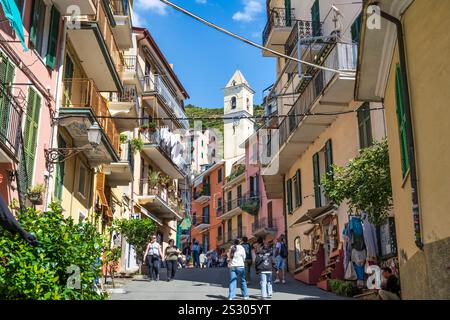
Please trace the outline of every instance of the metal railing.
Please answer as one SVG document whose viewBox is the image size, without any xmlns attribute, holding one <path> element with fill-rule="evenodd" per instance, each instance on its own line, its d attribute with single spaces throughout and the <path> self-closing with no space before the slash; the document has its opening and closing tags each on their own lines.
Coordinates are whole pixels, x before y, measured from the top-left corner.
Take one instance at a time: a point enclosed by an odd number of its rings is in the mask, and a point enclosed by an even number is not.
<svg viewBox="0 0 450 320">
<path fill-rule="evenodd" d="M 194 226 L 197 226 L 203 224 L 210 224 L 210 216 L 208 215 L 204 216 L 194 216 L 196 217 L 195 220 Z"/>
<path fill-rule="evenodd" d="M 204 185 L 202 190 L 193 194 L 193 196 L 194 200 L 195 200 L 202 196 L 210 196 L 210 186 L 208 185 Z"/>
<path fill-rule="evenodd" d="M 140 64 L 137 56 L 135 55 L 125 55 L 123 56 L 124 64 L 124 71 L 130 72 L 134 72 L 136 73 L 136 77 L 139 81 L 140 84 L 142 88 L 144 88 L 145 82 L 145 78 L 143 70 L 141 64 Z"/>
<path fill-rule="evenodd" d="M 129 142 L 126 143 L 121 145 L 121 161 L 124 161 L 129 163 L 130 164 L 130 168 L 132 173 L 134 172 L 134 155 L 132 149 L 131 143 Z"/>
<path fill-rule="evenodd" d="M 299 40 L 299 36 L 302 38 L 323 36 L 323 23 L 321 22 L 317 23 L 317 25 L 311 21 L 301 20 L 297 20 L 294 25 L 292 30 L 285 45 L 285 52 L 287 55 L 291 55 L 297 45 Z"/>
<path fill-rule="evenodd" d="M 107 106 L 107 100 L 100 93 L 92 79 L 82 79 L 71 78 L 69 79 L 64 79 L 63 86 L 62 108 L 83 108 L 90 109 L 95 117 L 101 117 L 96 120 L 99 124 L 105 133 L 117 154 L 120 154 L 120 150 L 119 146 L 120 142 L 119 133 L 115 123 L 112 118 Z"/>
<path fill-rule="evenodd" d="M 290 12 L 285 8 L 274 8 L 270 10 L 270 11 L 267 23 L 263 32 L 263 44 L 266 44 L 270 34 L 274 28 L 282 28 L 291 27 L 295 22 L 295 9 L 291 8 Z"/>
<path fill-rule="evenodd" d="M 254 233 L 263 229 L 265 229 L 269 231 L 277 231 L 277 227 L 275 222 L 273 219 L 269 221 L 267 217 L 264 217 L 257 220 L 253 223 L 252 224 L 252 232 Z"/>
<path fill-rule="evenodd" d="M 12 157 L 15 161 L 19 161 L 20 149 L 20 138 L 22 125 L 23 111 L 19 104 L 15 99 L 11 91 L 11 89 L 2 82 L 0 82 L 0 145 L 5 152 Z"/>
<path fill-rule="evenodd" d="M 136 86 L 132 85 L 124 85 L 124 89 L 121 95 L 116 92 L 111 92 L 109 96 L 109 101 L 112 102 L 134 102 L 137 110 L 139 104 L 138 100 L 138 96 Z"/>
<path fill-rule="evenodd" d="M 309 112 L 319 96 L 321 95 L 323 91 L 334 78 L 338 76 L 335 72 L 319 69 L 311 79 L 304 78 L 299 85 L 300 89 L 299 96 L 294 105 L 288 113 L 289 117 L 285 117 L 278 127 L 279 135 L 279 147 L 282 147 L 290 136 L 296 129 L 298 125 L 305 117 L 300 115 Z M 322 65 L 329 68 L 344 71 L 355 71 L 357 58 L 356 54 L 357 50 L 357 45 L 353 44 L 335 43 L 332 48 L 324 59 Z M 294 115 L 301 114 L 298 116 Z"/>
<path fill-rule="evenodd" d="M 161 130 L 167 130 L 167 128 L 158 128 L 153 132 L 147 131 L 142 134 L 149 144 L 156 145 L 165 153 L 167 158 L 171 160 L 183 174 L 188 174 L 188 165 L 184 158 L 180 155 L 175 155 L 177 148 L 181 145 L 175 145 L 175 146 L 171 143 L 173 134 L 171 133 L 165 133 L 164 136 L 169 136 L 165 140 L 162 136 Z"/>
<path fill-rule="evenodd" d="M 143 79 L 144 87 L 144 92 L 157 93 L 161 97 L 168 107 L 174 114 L 176 118 L 178 118 L 180 123 L 185 127 L 183 128 L 189 128 L 189 122 L 181 104 L 176 100 L 175 95 L 164 81 L 162 76 L 158 75 L 150 76 L 152 75 L 145 75 Z"/>
<path fill-rule="evenodd" d="M 151 196 L 156 196 L 163 202 L 171 209 L 176 212 L 181 212 L 181 206 L 178 202 L 178 198 L 176 192 L 170 192 L 167 188 L 160 185 L 156 187 L 154 187 L 150 184 L 148 179 L 140 179 L 140 189 L 141 195 L 146 196 L 150 195 Z"/>
<path fill-rule="evenodd" d="M 254 213 L 259 209 L 260 201 L 260 197 L 248 194 L 242 196 L 232 200 L 228 199 L 223 209 L 223 214 L 225 214 L 237 208 L 241 208 L 242 210 L 247 212 L 250 213 Z"/>
<path fill-rule="evenodd" d="M 128 16 L 130 12 L 129 7 L 129 1 L 127 0 L 109 0 L 110 8 L 114 15 L 119 16 Z"/>
</svg>

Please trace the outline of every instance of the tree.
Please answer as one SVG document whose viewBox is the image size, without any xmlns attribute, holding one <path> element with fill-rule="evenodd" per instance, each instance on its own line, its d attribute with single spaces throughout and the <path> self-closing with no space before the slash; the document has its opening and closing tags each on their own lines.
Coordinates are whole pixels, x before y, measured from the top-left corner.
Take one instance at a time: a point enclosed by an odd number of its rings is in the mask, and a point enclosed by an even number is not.
<svg viewBox="0 0 450 320">
<path fill-rule="evenodd" d="M 51 203 L 49 212 L 41 212 L 30 208 L 18 214 L 18 220 L 23 227 L 36 236 L 39 242 L 35 247 L 30 246 L 18 235 L 13 235 L 8 231 L 0 230 L 0 299 L 66 300 L 94 300 L 103 299 L 107 296 L 98 292 L 93 283 L 101 277 L 102 237 L 91 223 L 81 223 L 75 224 L 71 218 L 64 218 L 61 206 L 57 203 Z"/>
<path fill-rule="evenodd" d="M 114 223 L 114 228 L 127 239 L 127 242 L 134 247 L 136 254 L 136 259 L 139 265 L 145 261 L 143 255 L 145 251 L 151 235 L 156 231 L 156 225 L 154 221 L 149 219 L 123 219 L 121 220 L 116 220 Z"/>
<path fill-rule="evenodd" d="M 392 190 L 390 174 L 389 157 L 387 140 L 375 143 L 372 147 L 361 150 L 360 155 L 351 161 L 344 167 L 333 166 L 333 175 L 325 175 L 322 179 L 322 184 L 328 197 L 335 203 L 339 204 L 346 200 L 348 201 L 350 213 L 357 213 L 364 211 L 368 213 L 370 222 L 377 225 L 387 218 L 392 207 Z"/>
</svg>

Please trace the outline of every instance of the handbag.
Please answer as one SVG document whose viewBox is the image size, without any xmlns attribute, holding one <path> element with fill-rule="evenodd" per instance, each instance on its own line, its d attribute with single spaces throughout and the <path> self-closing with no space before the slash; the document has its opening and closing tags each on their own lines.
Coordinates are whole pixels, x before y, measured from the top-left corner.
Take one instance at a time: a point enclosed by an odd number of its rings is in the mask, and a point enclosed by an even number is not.
<svg viewBox="0 0 450 320">
<path fill-rule="evenodd" d="M 350 261 L 349 261 L 345 274 L 344 278 L 347 280 L 357 280 L 357 276 L 352 262 Z"/>
</svg>

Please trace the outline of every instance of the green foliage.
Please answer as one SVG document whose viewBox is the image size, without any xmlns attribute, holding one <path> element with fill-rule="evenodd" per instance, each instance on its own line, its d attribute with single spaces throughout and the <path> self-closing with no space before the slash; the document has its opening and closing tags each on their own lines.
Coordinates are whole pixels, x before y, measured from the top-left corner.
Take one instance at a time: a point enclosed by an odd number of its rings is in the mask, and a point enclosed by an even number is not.
<svg viewBox="0 0 450 320">
<path fill-rule="evenodd" d="M 143 255 L 145 251 L 151 236 L 156 230 L 156 225 L 154 221 L 149 219 L 123 219 L 121 220 L 116 220 L 114 223 L 114 228 L 127 239 L 127 242 L 135 248 L 137 261 L 139 263 L 143 263 Z"/>
<path fill-rule="evenodd" d="M 368 212 L 370 223 L 379 224 L 389 216 L 389 212 L 392 207 L 392 189 L 390 176 L 389 157 L 387 140 L 375 143 L 372 147 L 363 149 L 358 157 L 352 160 L 344 167 L 333 166 L 333 177 L 324 175 L 322 179 L 322 184 L 324 187 L 327 195 L 334 203 L 339 204 L 346 200 L 348 201 L 350 213 L 357 213 L 364 211 Z"/>
<path fill-rule="evenodd" d="M 188 118 L 207 118 L 216 117 L 219 119 L 202 119 L 202 125 L 203 129 L 208 129 L 213 128 L 220 131 L 223 135 L 224 125 L 222 118 L 224 114 L 224 108 L 204 108 L 198 107 L 190 104 L 185 107 L 185 111 Z M 255 105 L 254 108 L 254 116 L 262 116 L 264 113 L 264 107 Z M 194 128 L 194 120 L 190 120 L 190 127 Z"/>
<path fill-rule="evenodd" d="M 38 246 L 32 247 L 17 235 L 13 235 L 7 231 L 0 229 L 0 299 L 10 299 L 17 300 L 21 299 L 44 300 L 97 300 L 106 298 L 107 296 L 98 294 L 93 285 L 95 280 L 101 276 L 101 262 L 98 262 L 102 254 L 102 238 L 94 226 L 88 223 L 75 224 L 71 218 L 64 219 L 61 206 L 57 203 L 52 203 L 49 211 L 44 213 L 31 209 L 18 214 L 18 220 L 25 229 L 37 236 L 39 242 Z M 69 277 L 74 274 L 66 271 L 71 265 L 80 268 L 80 280 L 81 288 L 77 289 L 67 285 L 71 283 Z"/>
<path fill-rule="evenodd" d="M 148 180 L 150 188 L 155 188 L 158 186 L 160 179 L 161 172 L 154 170 L 150 170 L 148 174 Z"/>
<path fill-rule="evenodd" d="M 354 284 L 350 281 L 338 280 L 334 280 L 330 279 L 329 281 L 328 279 L 328 283 L 332 292 L 336 294 L 341 296 L 352 297 L 355 295 L 355 289 Z"/>
<path fill-rule="evenodd" d="M 239 176 L 244 173 L 246 168 L 245 165 L 246 164 L 240 164 L 236 167 L 235 167 L 227 178 L 227 182 L 228 182 Z"/>
<path fill-rule="evenodd" d="M 140 152 L 143 148 L 144 143 L 143 142 L 141 138 L 134 138 L 130 140 L 130 142 L 133 154 L 137 153 L 135 152 Z"/>
<path fill-rule="evenodd" d="M 127 134 L 121 133 L 120 136 L 120 143 L 123 144 L 127 142 L 128 141 L 128 137 Z"/>
</svg>

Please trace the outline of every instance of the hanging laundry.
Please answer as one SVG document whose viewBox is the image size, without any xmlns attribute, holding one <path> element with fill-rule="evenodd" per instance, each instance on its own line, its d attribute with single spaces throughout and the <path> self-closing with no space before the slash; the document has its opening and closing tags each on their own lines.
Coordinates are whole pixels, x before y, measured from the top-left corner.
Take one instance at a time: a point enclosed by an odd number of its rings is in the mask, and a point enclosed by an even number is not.
<svg viewBox="0 0 450 320">
<path fill-rule="evenodd" d="M 375 226 L 369 222 L 368 214 L 366 212 L 362 212 L 361 217 L 363 221 L 363 235 L 368 257 L 372 258 L 376 258 L 378 254 L 378 252 L 377 239 Z"/>
</svg>

